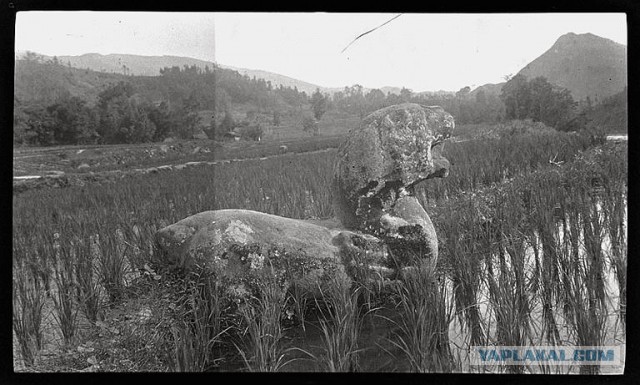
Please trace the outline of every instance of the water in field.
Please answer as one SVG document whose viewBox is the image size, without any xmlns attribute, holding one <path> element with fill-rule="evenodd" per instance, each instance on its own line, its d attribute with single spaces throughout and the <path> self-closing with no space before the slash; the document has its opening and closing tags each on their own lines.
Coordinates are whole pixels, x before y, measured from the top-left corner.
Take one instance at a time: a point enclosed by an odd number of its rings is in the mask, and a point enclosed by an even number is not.
<svg viewBox="0 0 640 385">
<path fill-rule="evenodd" d="M 608 135 L 606 139 L 609 141 L 627 141 L 628 139 L 628 135 L 624 134 L 625 135 Z"/>
<path fill-rule="evenodd" d="M 611 240 L 607 232 L 603 230 L 601 246 L 603 260 L 602 279 L 605 296 L 604 314 L 601 315 L 602 325 L 602 338 L 597 346 L 620 346 L 622 361 L 622 367 L 600 366 L 600 374 L 618 374 L 624 372 L 624 357 L 626 348 L 625 312 L 626 304 L 620 304 L 620 286 L 615 264 L 616 256 L 612 249 Z M 577 339 L 575 328 L 562 310 L 562 305 L 554 302 L 553 319 L 556 324 L 560 340 L 554 343 L 543 337 L 544 331 L 543 301 L 539 290 L 527 290 L 526 301 L 521 301 L 529 307 L 527 325 L 513 326 L 528 334 L 521 343 L 527 346 L 582 346 Z M 477 289 L 475 299 L 482 329 L 486 339 L 484 345 L 493 346 L 501 346 L 517 345 L 502 342 L 498 336 L 498 324 L 496 313 L 496 305 L 492 299 L 487 281 L 487 268 L 489 261 L 494 268 L 494 275 L 500 262 L 498 255 L 491 255 L 489 260 L 484 263 L 479 274 L 483 277 Z M 462 372 L 493 372 L 498 373 L 507 372 L 506 367 L 477 367 L 470 364 L 469 347 L 473 345 L 469 328 L 460 315 L 456 314 L 449 326 L 450 344 Z M 536 241 L 539 254 L 536 259 L 534 245 L 526 245 L 524 259 L 525 283 L 531 283 L 540 268 L 536 261 L 540 261 L 542 257 L 542 242 L 536 233 Z M 577 374 L 581 369 L 577 366 L 551 366 L 542 371 L 540 367 L 527 367 L 524 372 L 539 373 Z M 447 276 L 444 287 L 447 293 L 447 306 L 454 308 L 454 282 Z M 583 267 L 587 265 L 585 261 L 590 257 L 586 250 L 584 232 L 579 233 L 580 245 L 578 255 Z M 627 221 L 625 204 L 624 213 L 623 257 L 626 270 L 626 237 Z M 507 256 L 503 261 L 506 272 L 513 272 L 512 260 Z M 558 244 L 563 245 L 563 226 L 561 220 L 558 224 Z M 604 215 L 602 206 L 597 204 L 598 218 L 602 224 Z M 586 282 L 578 282 L 577 285 L 586 285 Z M 595 328 L 597 325 L 587 325 Z"/>
</svg>

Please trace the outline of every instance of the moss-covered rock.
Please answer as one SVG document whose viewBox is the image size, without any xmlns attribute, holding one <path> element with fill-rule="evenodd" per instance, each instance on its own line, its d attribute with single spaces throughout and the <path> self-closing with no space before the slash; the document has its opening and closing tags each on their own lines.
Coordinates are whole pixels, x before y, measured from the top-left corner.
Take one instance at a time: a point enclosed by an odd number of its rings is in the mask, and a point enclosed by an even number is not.
<svg viewBox="0 0 640 385">
<path fill-rule="evenodd" d="M 419 225 L 423 228 L 424 254 L 436 260 L 437 256 L 437 237 L 429 216 L 413 195 L 413 189 L 416 184 L 427 179 L 448 176 L 449 162 L 440 155 L 436 146 L 448 138 L 455 126 L 452 116 L 439 107 L 427 107 L 410 103 L 406 103 L 381 109 L 366 117 L 360 126 L 352 130 L 343 144 L 339 147 L 333 182 L 334 212 L 346 228 L 357 230 L 384 238 L 403 238 L 398 232 L 399 227 Z"/>
<path fill-rule="evenodd" d="M 350 283 L 339 255 L 339 246 L 334 245 L 332 241 L 334 234 L 326 228 L 308 222 L 247 210 L 218 210 L 204 212 L 194 215 L 162 229 L 156 235 L 156 239 L 168 262 L 188 269 L 196 265 L 214 270 L 219 278 L 224 281 L 231 291 L 241 296 L 252 292 L 256 282 L 273 270 L 284 289 L 293 283 L 310 291 L 317 291 L 323 282 L 336 278 Z"/>
<path fill-rule="evenodd" d="M 236 297 L 253 294 L 268 275 L 275 274 L 278 283 L 284 290 L 292 285 L 307 292 L 317 294 L 328 285 L 346 287 L 355 281 L 394 278 L 398 271 L 425 259 L 435 267 L 437 259 L 437 237 L 430 218 L 413 194 L 413 186 L 424 179 L 447 176 L 449 163 L 433 148 L 450 136 L 454 125 L 452 117 L 439 107 L 427 107 L 408 103 L 381 109 L 366 117 L 361 126 L 351 131 L 339 150 L 333 181 L 335 214 L 341 223 L 337 226 L 327 226 L 318 222 L 299 220 L 247 210 L 220 210 L 203 212 L 184 219 L 157 232 L 156 239 L 166 261 L 187 269 L 197 265 L 214 271 L 229 293 Z"/>
</svg>

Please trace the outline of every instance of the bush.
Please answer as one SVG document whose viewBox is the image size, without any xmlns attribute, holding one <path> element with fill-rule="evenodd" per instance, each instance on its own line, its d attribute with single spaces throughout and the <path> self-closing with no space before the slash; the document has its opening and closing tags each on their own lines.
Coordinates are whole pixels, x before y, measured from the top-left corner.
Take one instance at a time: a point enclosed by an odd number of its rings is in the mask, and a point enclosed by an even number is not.
<svg viewBox="0 0 640 385">
<path fill-rule="evenodd" d="M 310 116 L 305 116 L 302 121 L 302 127 L 304 132 L 312 133 L 314 136 L 318 135 L 318 123 L 316 119 L 314 117 Z"/>
<path fill-rule="evenodd" d="M 242 139 L 245 140 L 249 140 L 260 141 L 262 137 L 263 133 L 263 128 L 259 125 L 254 125 L 256 126 L 251 126 L 241 127 L 238 131 L 240 134 Z"/>
<path fill-rule="evenodd" d="M 542 122 L 527 119 L 523 120 L 512 120 L 505 123 L 498 124 L 495 129 L 497 134 L 501 137 L 506 136 L 525 135 L 546 133 L 547 134 L 554 133 L 557 131 Z"/>
</svg>

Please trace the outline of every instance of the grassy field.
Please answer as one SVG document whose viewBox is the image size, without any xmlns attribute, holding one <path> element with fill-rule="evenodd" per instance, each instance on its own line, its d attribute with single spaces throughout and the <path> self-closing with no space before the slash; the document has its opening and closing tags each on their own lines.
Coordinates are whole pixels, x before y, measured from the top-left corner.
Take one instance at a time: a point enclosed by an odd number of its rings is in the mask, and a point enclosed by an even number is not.
<svg viewBox="0 0 640 385">
<path fill-rule="evenodd" d="M 305 301 L 293 292 L 281 297 L 268 286 L 248 313 L 233 313 L 212 276 L 200 271 L 188 275 L 162 269 L 155 259 L 152 236 L 159 228 L 201 211 L 225 208 L 245 208 L 296 218 L 327 218 L 333 216 L 329 187 L 335 151 L 309 154 L 287 154 L 276 158 L 142 176 L 109 184 L 28 191 L 13 197 L 14 340 L 26 370 L 155 371 L 249 370 L 396 371 L 445 372 L 482 370 L 469 366 L 469 345 L 578 345 L 601 346 L 625 342 L 626 276 L 626 214 L 627 144 L 606 144 L 585 136 L 548 132 L 537 133 L 503 126 L 495 137 L 444 145 L 443 153 L 452 163 L 450 177 L 418 185 L 418 194 L 438 230 L 441 257 L 437 271 L 425 271 L 387 289 L 361 284 L 347 297 L 330 293 L 318 301 Z M 490 368 L 500 372 L 553 372 L 557 368 L 515 366 Z M 584 366 L 564 371 L 599 372 L 599 367 Z"/>
<path fill-rule="evenodd" d="M 183 164 L 188 162 L 259 158 L 287 153 L 303 153 L 338 147 L 344 136 L 350 128 L 358 125 L 360 121 L 359 117 L 337 113 L 333 111 L 329 112 L 319 121 L 317 136 L 302 129 L 302 117 L 311 111 L 302 111 L 292 116 L 287 116 L 278 127 L 268 123 L 263 125 L 264 134 L 261 141 L 242 140 L 238 141 L 215 141 L 210 139 L 188 140 L 176 140 L 169 142 L 135 144 L 58 146 L 44 147 L 15 147 L 13 153 L 14 157 L 13 170 L 14 176 L 41 175 L 51 171 L 60 171 L 70 174 L 82 174 L 114 170 L 128 171 L 132 169 L 170 164 Z"/>
</svg>

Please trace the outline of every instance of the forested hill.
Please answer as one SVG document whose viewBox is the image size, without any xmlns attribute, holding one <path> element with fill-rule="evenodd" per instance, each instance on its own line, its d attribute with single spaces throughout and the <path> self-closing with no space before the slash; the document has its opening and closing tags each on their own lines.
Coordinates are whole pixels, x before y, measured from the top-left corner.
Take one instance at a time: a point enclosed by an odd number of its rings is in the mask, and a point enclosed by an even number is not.
<svg viewBox="0 0 640 385">
<path fill-rule="evenodd" d="M 175 56 L 146 56 L 126 54 L 111 54 L 105 55 L 94 53 L 89 53 L 77 56 L 60 56 L 56 58 L 63 64 L 78 68 L 88 69 L 103 72 L 108 72 L 128 75 L 149 76 L 158 76 L 160 68 L 171 67 L 195 66 L 203 69 L 206 67 L 213 67 L 213 63 L 206 61 L 192 58 Z"/>
<path fill-rule="evenodd" d="M 135 76 L 81 69 L 65 65 L 61 61 L 54 59 L 45 60 L 41 57 L 35 56 L 16 61 L 15 70 L 15 98 L 22 103 L 32 103 L 51 104 L 62 97 L 73 96 L 78 97 L 90 104 L 95 104 L 99 94 L 110 86 L 122 81 L 131 84 L 140 98 L 150 103 L 167 102 L 173 105 L 182 105 L 188 98 L 202 109 L 228 109 L 232 103 L 253 103 L 257 108 L 282 109 L 295 107 L 304 102 L 307 95 L 295 88 L 275 87 L 269 82 L 262 79 L 253 79 L 232 70 L 217 67 L 214 77 L 213 69 L 192 66 L 174 67 L 162 69 L 158 76 Z M 214 78 L 217 85 L 217 93 L 213 96 Z"/>
<path fill-rule="evenodd" d="M 588 108 L 586 112 L 586 119 L 594 126 L 600 127 L 607 132 L 612 133 L 628 133 L 628 111 L 627 90 L 625 86 L 624 90 L 605 99 L 600 103 Z"/>
<path fill-rule="evenodd" d="M 27 52 L 15 65 L 14 143 L 20 145 L 38 145 L 104 143 L 127 143 L 164 140 L 168 136 L 186 138 L 203 137 L 222 139 L 232 130 L 245 138 L 256 140 L 262 138 L 262 130 L 272 134 L 284 126 L 290 131 L 301 130 L 308 134 L 317 135 L 320 121 L 333 127 L 346 128 L 335 123 L 339 120 L 360 119 L 379 108 L 406 102 L 441 106 L 454 116 L 457 124 L 491 124 L 511 119 L 531 119 L 561 130 L 580 130 L 586 127 L 601 128 L 611 132 L 626 131 L 626 92 L 612 90 L 625 84 L 601 79 L 610 72 L 596 63 L 605 62 L 579 51 L 594 44 L 581 44 L 584 35 L 560 37 L 552 54 L 578 60 L 550 60 L 543 66 L 533 63 L 525 68 L 531 76 L 519 73 L 500 85 L 486 85 L 475 90 L 465 87 L 456 92 L 415 92 L 406 88 L 367 89 L 357 84 L 330 92 L 316 87 L 317 92 L 306 92 L 295 86 L 290 87 L 221 67 L 199 63 L 162 67 L 155 76 L 134 75 L 124 63 L 120 74 L 75 68 L 71 62 Z M 572 96 L 573 90 L 562 86 L 533 71 L 534 67 L 542 68 L 550 75 L 572 72 L 566 61 L 586 68 L 578 83 L 601 84 L 600 94 L 608 97 L 577 99 Z M 607 40 L 590 35 L 585 38 L 591 41 Z M 622 62 L 622 72 L 626 74 L 626 63 Z M 621 64 L 615 57 L 611 63 Z"/>
<path fill-rule="evenodd" d="M 16 61 L 15 70 L 14 125 L 14 142 L 27 144 L 112 143 L 142 142 L 163 139 L 168 135 L 190 138 L 205 130 L 213 130 L 226 118 L 231 119 L 235 110 L 258 111 L 275 116 L 297 110 L 308 103 L 308 95 L 293 88 L 275 87 L 263 79 L 252 79 L 229 69 L 190 66 L 163 68 L 158 76 L 130 76 L 79 69 L 63 64 L 55 58 L 46 60 L 37 55 L 31 55 Z M 227 124 L 225 131 L 233 128 Z"/>
<path fill-rule="evenodd" d="M 48 104 L 53 102 L 64 96 L 76 96 L 90 103 L 95 103 L 99 92 L 112 84 L 126 79 L 125 75 L 86 70 L 65 66 L 53 61 L 46 61 L 34 57 L 24 60 L 17 60 L 15 64 L 14 91 L 15 98 L 22 102 Z"/>
<path fill-rule="evenodd" d="M 583 34 L 568 33 L 562 36 L 544 53 L 521 69 L 518 74 L 530 79 L 538 77 L 545 77 L 550 83 L 569 90 L 574 100 L 579 101 L 586 100 L 588 96 L 590 101 L 596 103 L 621 92 L 627 84 L 626 46 L 589 33 Z M 504 83 L 482 85 L 471 92 L 472 96 L 481 90 L 486 94 L 500 95 Z"/>
<path fill-rule="evenodd" d="M 570 90 L 575 100 L 585 100 L 588 96 L 592 100 L 601 101 L 606 98 L 622 91 L 627 84 L 626 46 L 589 33 L 581 34 L 569 33 L 560 37 L 551 48 L 523 68 L 519 73 L 530 79 L 540 76 L 546 77 L 550 83 Z"/>
<path fill-rule="evenodd" d="M 188 57 L 161 55 L 163 56 L 150 56 L 127 54 L 109 54 L 105 55 L 94 53 L 88 53 L 83 55 L 71 56 L 58 56 L 54 59 L 61 63 L 72 67 L 116 74 L 146 76 L 158 76 L 160 69 L 177 66 L 181 68 L 185 66 L 191 67 L 195 66 L 203 70 L 207 67 L 213 68 L 213 62 Z M 217 63 L 218 68 L 229 69 L 252 78 L 264 79 L 275 87 L 280 86 L 297 89 L 310 95 L 318 88 L 323 93 L 332 95 L 338 92 L 344 91 L 344 87 L 325 87 L 280 74 L 258 69 L 250 69 L 231 66 Z M 384 93 L 400 94 L 401 87 L 389 87 L 379 88 Z M 52 56 L 40 55 L 45 61 L 54 60 Z M 26 53 L 21 51 L 16 55 L 21 59 Z M 363 91 L 367 92 L 372 89 L 364 87 Z"/>
<path fill-rule="evenodd" d="M 161 56 L 149 56 L 126 54 L 111 54 L 105 55 L 93 53 L 74 56 L 59 56 L 55 57 L 58 62 L 72 67 L 116 74 L 139 76 L 158 76 L 161 69 L 166 68 L 178 67 L 182 68 L 195 66 L 202 70 L 206 68 L 213 68 L 215 64 L 213 62 L 187 57 L 165 55 Z M 258 78 L 270 82 L 275 87 L 284 86 L 282 87 L 296 88 L 310 95 L 318 88 L 323 92 L 332 93 L 333 90 L 286 76 L 262 70 L 240 68 L 218 64 L 217 67 L 236 71 L 242 75 L 246 75 L 252 78 Z M 54 57 L 41 55 L 44 61 L 53 60 Z M 17 56 L 21 58 L 26 54 L 20 51 Z"/>
</svg>

